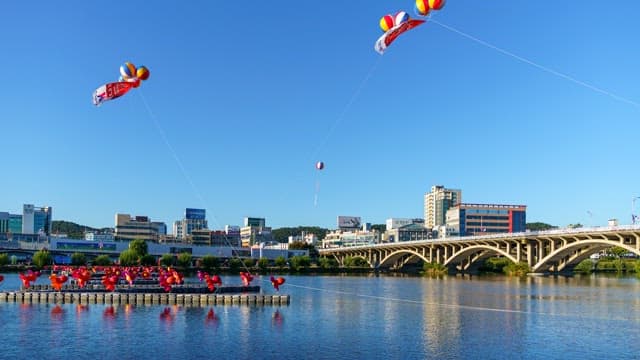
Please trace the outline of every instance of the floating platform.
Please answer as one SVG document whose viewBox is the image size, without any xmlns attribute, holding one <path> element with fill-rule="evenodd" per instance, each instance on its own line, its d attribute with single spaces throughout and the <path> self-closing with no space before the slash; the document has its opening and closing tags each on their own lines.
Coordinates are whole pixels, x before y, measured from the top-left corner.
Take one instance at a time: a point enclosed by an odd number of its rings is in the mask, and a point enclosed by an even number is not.
<svg viewBox="0 0 640 360">
<path fill-rule="evenodd" d="M 80 304 L 101 304 L 114 305 L 125 304 L 148 305 L 174 305 L 197 306 L 226 305 L 254 305 L 258 306 L 267 305 L 290 305 L 290 295 L 235 294 L 201 294 L 179 293 L 145 293 L 99 292 L 64 292 L 42 291 L 18 291 L 16 292 L 0 292 L 0 303 L 5 302 L 24 303 L 28 304 L 35 303 Z"/>
</svg>

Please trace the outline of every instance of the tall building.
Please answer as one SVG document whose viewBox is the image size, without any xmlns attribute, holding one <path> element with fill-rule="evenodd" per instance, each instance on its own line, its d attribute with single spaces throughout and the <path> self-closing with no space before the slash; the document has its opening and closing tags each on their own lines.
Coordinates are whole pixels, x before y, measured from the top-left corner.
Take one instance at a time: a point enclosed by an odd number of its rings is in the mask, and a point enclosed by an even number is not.
<svg viewBox="0 0 640 360">
<path fill-rule="evenodd" d="M 202 209 L 186 208 L 184 218 L 181 220 L 175 221 L 173 225 L 173 233 L 177 239 L 182 240 L 187 240 L 194 230 L 199 230 L 208 229 L 208 224 L 206 218 L 206 210 Z"/>
<path fill-rule="evenodd" d="M 18 214 L 10 214 L 9 217 L 9 232 L 14 234 L 18 234 L 22 233 L 22 215 Z"/>
<path fill-rule="evenodd" d="M 263 242 L 270 242 L 273 238 L 271 232 L 271 228 L 265 226 L 266 222 L 265 218 L 260 218 L 244 217 L 244 226 L 240 230 L 241 247 L 249 247 L 255 244 L 259 244 Z"/>
<path fill-rule="evenodd" d="M 447 189 L 441 185 L 437 185 L 431 187 L 431 192 L 425 194 L 424 201 L 424 212 L 425 226 L 428 228 L 432 228 L 446 224 L 446 214 L 449 209 L 462 202 L 461 189 Z"/>
<path fill-rule="evenodd" d="M 47 235 L 50 235 L 52 219 L 52 207 L 36 207 L 31 204 L 23 204 L 22 226 L 21 233 L 26 234 L 36 234 L 42 232 Z"/>
<path fill-rule="evenodd" d="M 115 228 L 114 237 L 116 241 L 128 241 L 138 239 L 149 241 L 157 242 L 159 238 L 159 227 L 157 222 L 151 222 L 147 216 L 138 216 L 132 217 L 128 214 L 115 214 Z"/>
<path fill-rule="evenodd" d="M 446 228 L 453 228 L 453 235 L 466 236 L 480 235 L 498 233 L 505 233 L 522 232 L 526 231 L 526 205 L 520 205 L 480 204 L 466 204 L 462 203 L 450 209 L 447 213 L 447 217 Z"/>
<path fill-rule="evenodd" d="M 0 234 L 9 232 L 9 230 L 10 214 L 7 212 L 0 212 Z"/>
</svg>

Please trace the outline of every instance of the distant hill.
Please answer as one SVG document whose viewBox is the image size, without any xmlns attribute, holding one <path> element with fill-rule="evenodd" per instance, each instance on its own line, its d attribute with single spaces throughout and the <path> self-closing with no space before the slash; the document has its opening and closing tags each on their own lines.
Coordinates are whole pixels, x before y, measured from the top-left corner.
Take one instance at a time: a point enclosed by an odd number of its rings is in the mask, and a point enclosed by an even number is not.
<svg viewBox="0 0 640 360">
<path fill-rule="evenodd" d="M 531 223 L 527 223 L 526 225 L 526 229 L 528 230 L 535 231 L 539 231 L 555 229 L 558 227 L 556 226 L 555 226 L 541 222 L 535 222 Z"/>
<path fill-rule="evenodd" d="M 112 229 L 108 228 L 104 228 L 100 229 L 89 227 L 90 226 L 81 225 L 71 222 L 58 220 L 54 220 L 52 223 L 52 229 L 51 234 L 57 234 L 55 233 L 66 234 L 70 238 L 84 238 L 85 232 L 100 232 L 111 231 Z"/>
</svg>

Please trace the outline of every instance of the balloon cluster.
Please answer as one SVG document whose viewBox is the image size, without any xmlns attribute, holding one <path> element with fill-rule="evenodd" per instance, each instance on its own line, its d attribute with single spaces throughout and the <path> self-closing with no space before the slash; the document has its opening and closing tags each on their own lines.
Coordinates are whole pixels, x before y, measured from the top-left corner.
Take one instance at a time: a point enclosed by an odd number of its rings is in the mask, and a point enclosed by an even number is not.
<svg viewBox="0 0 640 360">
<path fill-rule="evenodd" d="M 380 21 L 380 26 L 384 33 L 388 31 L 395 26 L 399 25 L 409 20 L 409 15 L 403 11 L 399 11 L 395 16 L 390 14 L 383 16 Z"/>
<path fill-rule="evenodd" d="M 40 274 L 38 271 L 34 272 L 30 270 L 26 273 L 19 273 L 19 276 L 23 284 L 23 287 L 26 289 L 30 288 L 31 283 L 36 281 Z"/>
<path fill-rule="evenodd" d="M 71 276 L 78 284 L 79 288 L 84 288 L 85 286 L 91 278 L 91 273 L 88 269 L 84 267 L 80 267 L 80 268 L 75 269 L 71 272 Z"/>
<path fill-rule="evenodd" d="M 446 0 L 416 0 L 415 9 L 417 13 L 421 16 L 427 16 L 431 9 L 436 10 L 440 10 L 444 7 Z"/>
<path fill-rule="evenodd" d="M 253 277 L 250 273 L 246 272 L 240 272 L 240 276 L 243 282 L 244 286 L 249 286 L 251 282 L 254 278 Z"/>
<path fill-rule="evenodd" d="M 221 278 L 217 275 L 212 276 L 207 273 L 204 273 L 198 270 L 197 275 L 200 281 L 205 281 L 210 292 L 214 292 L 216 288 L 216 285 L 221 286 L 222 282 Z"/>
<path fill-rule="evenodd" d="M 276 291 L 279 291 L 279 286 L 283 285 L 285 283 L 285 279 L 282 277 L 275 278 L 272 276 L 271 275 L 270 280 L 271 282 Z"/>
<path fill-rule="evenodd" d="M 174 284 L 178 285 L 183 283 L 183 275 L 171 268 L 167 268 L 166 270 L 160 270 L 158 278 L 159 284 L 167 292 L 169 292 Z"/>
<path fill-rule="evenodd" d="M 147 80 L 149 78 L 150 74 L 149 70 L 144 66 L 140 66 L 137 69 L 135 65 L 129 62 L 125 62 L 120 68 L 120 75 L 119 81 L 132 83 L 133 87 L 136 88 L 140 85 L 141 81 Z"/>
<path fill-rule="evenodd" d="M 51 286 L 57 291 L 61 291 L 63 284 L 67 282 L 68 278 L 68 276 L 64 274 L 60 275 L 50 274 L 49 278 L 51 282 Z"/>
</svg>

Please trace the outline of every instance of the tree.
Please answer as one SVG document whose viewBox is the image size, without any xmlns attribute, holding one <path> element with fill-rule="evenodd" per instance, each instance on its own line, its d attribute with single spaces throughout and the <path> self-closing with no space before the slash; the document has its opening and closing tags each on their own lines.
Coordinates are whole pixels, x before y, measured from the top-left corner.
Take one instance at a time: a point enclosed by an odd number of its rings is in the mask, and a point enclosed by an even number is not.
<svg viewBox="0 0 640 360">
<path fill-rule="evenodd" d="M 311 263 L 310 258 L 309 256 L 305 255 L 303 256 L 294 256 L 290 258 L 290 262 L 291 268 L 297 271 L 298 271 L 303 268 L 309 267 Z"/>
<path fill-rule="evenodd" d="M 251 267 L 255 266 L 255 260 L 251 258 L 248 258 L 243 261 L 245 267 L 248 268 L 253 268 Z"/>
<path fill-rule="evenodd" d="M 306 250 L 309 252 L 309 256 L 314 259 L 318 257 L 319 257 L 319 253 L 316 248 L 312 245 L 305 242 L 298 241 L 290 243 L 289 245 L 289 249 L 292 250 Z"/>
<path fill-rule="evenodd" d="M 583 226 L 582 224 L 578 223 L 574 224 L 569 224 L 568 223 L 567 228 L 572 229 L 582 228 Z"/>
<path fill-rule="evenodd" d="M 166 267 L 175 265 L 174 264 L 175 259 L 174 256 L 172 254 L 163 254 L 160 259 L 160 264 Z"/>
<path fill-rule="evenodd" d="M 216 269 L 219 267 L 219 259 L 212 255 L 206 255 L 202 257 L 201 264 L 203 268 L 209 271 Z"/>
<path fill-rule="evenodd" d="M 107 255 L 98 255 L 100 256 L 96 257 L 92 263 L 93 265 L 100 266 L 107 266 L 112 265 L 112 262 L 109 256 Z"/>
<path fill-rule="evenodd" d="M 86 254 L 77 252 L 71 255 L 71 264 L 75 266 L 82 266 L 87 264 L 87 260 L 85 255 Z"/>
<path fill-rule="evenodd" d="M 229 260 L 229 270 L 232 272 L 236 272 L 241 268 L 242 264 L 243 264 L 241 260 L 237 258 L 233 258 Z"/>
<path fill-rule="evenodd" d="M 258 261 L 257 263 L 258 267 L 261 271 L 265 271 L 269 266 L 269 261 L 267 258 L 263 257 L 261 257 Z"/>
<path fill-rule="evenodd" d="M 184 268 L 187 268 L 191 266 L 192 256 L 189 252 L 183 252 L 178 255 L 177 262 L 179 267 L 180 266 Z"/>
<path fill-rule="evenodd" d="M 309 234 L 315 234 L 319 239 L 323 239 L 328 231 L 327 229 L 314 226 L 299 226 L 297 227 L 288 227 L 276 229 L 272 230 L 272 235 L 274 240 L 281 243 L 288 243 L 288 236 L 296 236 L 302 234 L 302 232 Z"/>
<path fill-rule="evenodd" d="M 275 265 L 281 269 L 285 267 L 287 263 L 287 260 L 282 256 L 280 256 L 275 259 Z"/>
<path fill-rule="evenodd" d="M 125 250 L 120 253 L 119 260 L 121 266 L 130 266 L 138 264 L 139 258 L 140 258 L 137 252 L 134 250 L 130 248 L 130 249 Z"/>
<path fill-rule="evenodd" d="M 9 260 L 9 255 L 6 253 L 2 253 L 4 254 L 0 254 L 0 266 L 4 266 L 9 264 L 10 258 Z"/>
<path fill-rule="evenodd" d="M 139 260 L 141 265 L 146 266 L 152 266 L 156 265 L 157 261 L 156 262 L 156 257 L 150 254 L 147 254 L 139 258 Z"/>
<path fill-rule="evenodd" d="M 38 268 L 42 268 L 47 265 L 49 265 L 53 263 L 53 258 L 49 251 L 43 249 L 36 252 L 33 256 L 33 264 Z"/>
<path fill-rule="evenodd" d="M 140 258 L 148 253 L 148 247 L 146 241 L 139 239 L 134 239 L 136 240 L 132 240 L 129 244 L 129 249 L 133 250 Z"/>
<path fill-rule="evenodd" d="M 345 267 L 366 267 L 369 265 L 368 264 L 365 259 L 364 259 L 360 257 L 354 257 L 348 256 L 344 259 L 343 263 Z"/>
<path fill-rule="evenodd" d="M 338 267 L 338 263 L 336 259 L 332 258 L 323 257 L 319 259 L 319 266 L 324 269 L 333 269 Z"/>
<path fill-rule="evenodd" d="M 534 222 L 532 223 L 528 223 L 526 224 L 526 228 L 527 230 L 536 231 L 541 231 L 555 229 L 558 227 L 545 223 L 541 222 Z"/>
</svg>

